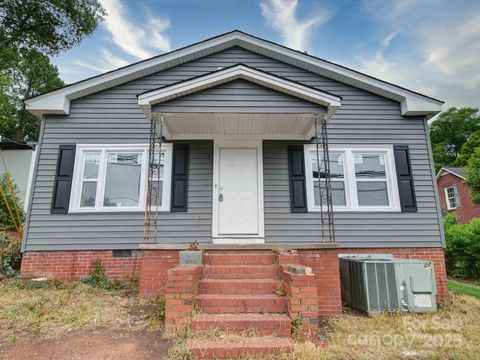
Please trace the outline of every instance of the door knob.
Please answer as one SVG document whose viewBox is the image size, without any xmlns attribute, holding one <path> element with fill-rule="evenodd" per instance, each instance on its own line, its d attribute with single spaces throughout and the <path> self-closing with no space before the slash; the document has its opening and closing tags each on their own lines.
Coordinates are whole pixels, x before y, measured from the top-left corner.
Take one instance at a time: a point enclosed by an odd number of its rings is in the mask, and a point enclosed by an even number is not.
<svg viewBox="0 0 480 360">
<path fill-rule="evenodd" d="M 219 202 L 223 202 L 223 194 L 221 193 L 219 193 Z"/>
</svg>

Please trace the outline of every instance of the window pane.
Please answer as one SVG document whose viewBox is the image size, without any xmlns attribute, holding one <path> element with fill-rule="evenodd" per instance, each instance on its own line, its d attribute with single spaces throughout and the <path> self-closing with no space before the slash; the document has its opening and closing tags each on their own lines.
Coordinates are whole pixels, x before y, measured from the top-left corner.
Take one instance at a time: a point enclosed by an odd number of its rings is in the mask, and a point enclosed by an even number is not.
<svg viewBox="0 0 480 360">
<path fill-rule="evenodd" d="M 359 206 L 389 206 L 387 186 L 386 182 L 381 181 L 373 182 L 366 181 L 358 182 L 357 180 L 357 185 L 358 199 Z"/>
<path fill-rule="evenodd" d="M 107 165 L 105 186 L 104 207 L 135 207 L 139 205 L 139 199 L 141 172 L 141 154 L 137 153 L 109 153 L 107 157 Z"/>
<path fill-rule="evenodd" d="M 95 207 L 95 200 L 96 196 L 97 184 L 96 182 L 84 182 L 82 188 L 80 207 Z"/>
<path fill-rule="evenodd" d="M 155 179 L 152 183 L 151 194 L 150 193 L 151 199 L 150 203 L 152 207 L 156 207 L 157 203 L 156 205 L 157 193 L 156 195 L 157 188 L 159 189 L 158 194 L 158 206 L 161 207 L 162 203 L 163 182 L 164 181 L 157 182 Z"/>
<path fill-rule="evenodd" d="M 100 153 L 85 153 L 85 158 L 84 171 L 83 178 L 86 179 L 97 179 L 98 177 L 98 171 L 100 160 Z"/>
<path fill-rule="evenodd" d="M 157 153 L 155 153 L 153 168 L 153 179 L 156 180 L 157 180 L 158 175 L 160 175 L 160 179 L 163 180 L 164 174 L 164 173 L 165 153 L 162 153 L 161 156 L 161 162 L 160 167 L 158 163 L 159 163 L 158 158 L 159 160 L 159 154 Z M 158 169 L 160 169 L 160 174 L 158 174 Z"/>
<path fill-rule="evenodd" d="M 343 181 L 331 181 L 332 193 L 333 206 L 346 206 L 345 185 Z M 318 186 L 318 182 L 314 182 L 314 192 L 315 206 L 320 206 Z M 327 206 L 326 199 L 326 195 L 323 191 L 323 206 Z M 324 184 L 322 181 L 322 191 L 324 188 Z"/>
<path fill-rule="evenodd" d="M 330 153 L 329 158 L 330 168 L 330 172 L 331 178 L 344 178 L 344 153 Z M 311 153 L 312 164 L 313 178 L 318 178 L 318 167 L 317 163 L 316 150 Z M 321 178 L 325 178 L 324 170 L 322 167 L 321 172 Z M 323 158 L 323 154 L 319 154 L 319 159 L 322 160 Z"/>
<path fill-rule="evenodd" d="M 357 178 L 386 178 L 385 163 L 385 159 L 384 154 L 362 154 L 354 153 L 355 174 Z"/>
</svg>

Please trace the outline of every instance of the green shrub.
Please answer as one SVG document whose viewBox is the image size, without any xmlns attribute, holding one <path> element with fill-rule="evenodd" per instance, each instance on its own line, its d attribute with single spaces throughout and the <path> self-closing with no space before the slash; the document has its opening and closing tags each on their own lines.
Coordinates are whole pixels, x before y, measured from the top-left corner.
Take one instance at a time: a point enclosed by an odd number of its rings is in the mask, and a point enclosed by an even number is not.
<svg viewBox="0 0 480 360">
<path fill-rule="evenodd" d="M 17 275 L 19 269 L 19 265 L 21 257 L 20 249 L 21 245 L 20 241 L 19 241 L 13 237 L 7 235 L 6 233 L 0 232 L 0 273 L 10 277 Z"/>
<path fill-rule="evenodd" d="M 474 219 L 469 224 L 457 224 L 454 218 L 447 216 L 444 219 L 444 223 L 446 242 L 446 246 L 445 255 L 448 275 L 464 278 L 475 279 L 480 279 L 480 218 Z"/>
<path fill-rule="evenodd" d="M 112 281 L 109 280 L 106 274 L 106 271 L 101 262 L 100 257 L 92 261 L 91 270 L 89 276 L 82 279 L 82 282 L 90 285 L 97 288 L 101 288 L 105 290 L 117 290 L 126 288 L 125 284 L 122 284 L 116 280 Z"/>
</svg>

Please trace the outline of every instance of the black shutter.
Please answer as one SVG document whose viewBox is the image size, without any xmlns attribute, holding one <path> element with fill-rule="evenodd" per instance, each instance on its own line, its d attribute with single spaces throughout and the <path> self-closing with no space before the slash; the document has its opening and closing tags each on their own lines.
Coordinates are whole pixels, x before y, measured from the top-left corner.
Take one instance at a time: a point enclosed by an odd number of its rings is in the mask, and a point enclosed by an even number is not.
<svg viewBox="0 0 480 360">
<path fill-rule="evenodd" d="M 409 149 L 407 145 L 394 145 L 394 153 L 397 176 L 401 208 L 401 212 L 417 212 L 416 198 L 410 160 Z"/>
<path fill-rule="evenodd" d="M 186 212 L 187 210 L 188 172 L 189 150 L 189 144 L 174 144 L 173 149 L 172 183 L 171 208 L 171 212 Z"/>
<path fill-rule="evenodd" d="M 307 212 L 306 192 L 305 183 L 304 149 L 302 145 L 294 146 L 288 146 L 289 181 L 290 183 L 290 196 L 291 212 L 296 213 L 303 212 Z"/>
<path fill-rule="evenodd" d="M 59 150 L 54 185 L 51 209 L 51 214 L 64 214 L 68 213 L 69 204 L 73 173 L 76 147 L 75 145 L 60 145 Z"/>
</svg>

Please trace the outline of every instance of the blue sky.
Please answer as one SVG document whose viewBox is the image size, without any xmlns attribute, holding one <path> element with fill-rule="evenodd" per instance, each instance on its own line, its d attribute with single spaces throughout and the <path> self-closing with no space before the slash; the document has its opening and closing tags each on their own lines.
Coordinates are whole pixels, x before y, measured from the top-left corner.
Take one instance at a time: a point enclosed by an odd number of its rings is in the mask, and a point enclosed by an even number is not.
<svg viewBox="0 0 480 360">
<path fill-rule="evenodd" d="M 480 1 L 475 0 L 239 0 L 100 0 L 109 14 L 91 37 L 87 38 L 77 47 L 54 58 L 53 62 L 58 66 L 62 78 L 70 83 L 202 40 L 234 29 L 238 29 L 252 34 L 343 65 L 446 101 L 446 106 L 480 106 Z"/>
</svg>

